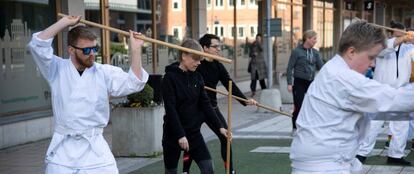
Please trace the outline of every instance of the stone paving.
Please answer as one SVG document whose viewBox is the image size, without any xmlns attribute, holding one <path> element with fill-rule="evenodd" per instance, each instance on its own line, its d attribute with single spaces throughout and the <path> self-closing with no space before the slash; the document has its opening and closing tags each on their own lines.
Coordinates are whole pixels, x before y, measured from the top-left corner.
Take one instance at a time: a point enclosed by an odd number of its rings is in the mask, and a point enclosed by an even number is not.
<svg viewBox="0 0 414 174">
<path fill-rule="evenodd" d="M 289 117 L 283 116 L 277 116 L 277 114 L 269 113 L 262 113 L 256 112 L 256 108 L 252 107 L 244 107 L 234 100 L 233 105 L 233 122 L 232 120 L 234 138 L 255 138 L 276 139 L 280 138 L 285 139 L 291 139 L 291 122 Z M 28 173 L 33 174 L 39 174 L 44 173 L 45 164 L 44 163 L 44 156 L 50 139 L 40 141 L 17 146 L 0 150 L 0 174 L 24 174 Z M 117 164 L 121 174 L 130 172 L 157 161 L 162 160 L 162 156 L 157 158 L 116 158 Z M 364 165 L 365 170 L 364 173 L 371 174 L 403 174 L 414 173 L 414 167 L 387 166 L 383 165 Z M 216 138 L 214 134 L 205 126 L 203 126 L 202 131 L 204 136 L 207 141 Z M 227 115 L 227 99 L 224 98 L 219 100 L 219 105 L 224 116 Z M 104 136 L 110 145 L 112 140 L 111 131 L 111 126 L 109 126 L 104 130 Z M 282 110 L 290 113 L 292 109 L 292 105 L 283 105 Z M 386 129 L 383 130 L 378 139 L 383 141 L 386 137 Z M 280 149 L 288 150 L 288 147 L 284 147 Z M 277 147 L 267 147 L 271 149 Z"/>
</svg>

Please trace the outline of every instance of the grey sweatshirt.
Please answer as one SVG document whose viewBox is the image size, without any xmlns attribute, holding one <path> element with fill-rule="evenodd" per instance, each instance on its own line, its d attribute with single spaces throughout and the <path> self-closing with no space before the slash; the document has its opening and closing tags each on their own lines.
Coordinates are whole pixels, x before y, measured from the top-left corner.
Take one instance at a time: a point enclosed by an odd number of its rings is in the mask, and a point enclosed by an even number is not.
<svg viewBox="0 0 414 174">
<path fill-rule="evenodd" d="M 289 61 L 287 69 L 287 81 L 288 85 L 292 85 L 293 78 L 298 78 L 310 81 L 313 81 L 316 71 L 321 69 L 323 63 L 319 53 L 316 49 L 313 48 L 307 49 L 303 47 L 303 44 L 299 44 L 292 52 Z"/>
</svg>

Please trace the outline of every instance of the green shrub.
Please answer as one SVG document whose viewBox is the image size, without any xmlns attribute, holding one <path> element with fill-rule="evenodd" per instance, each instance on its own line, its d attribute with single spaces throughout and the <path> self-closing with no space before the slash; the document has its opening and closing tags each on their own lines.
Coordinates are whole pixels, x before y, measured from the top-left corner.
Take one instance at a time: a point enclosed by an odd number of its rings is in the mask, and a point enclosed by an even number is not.
<svg viewBox="0 0 414 174">
<path fill-rule="evenodd" d="M 128 102 L 126 107 L 148 107 L 157 105 L 153 101 L 153 94 L 154 92 L 152 88 L 147 84 L 146 84 L 143 90 L 139 92 L 134 93 L 127 96 Z"/>
<path fill-rule="evenodd" d="M 110 48 L 111 54 L 114 54 L 118 52 L 123 54 L 127 54 L 127 48 L 126 50 L 123 43 L 111 42 L 110 44 Z"/>
</svg>

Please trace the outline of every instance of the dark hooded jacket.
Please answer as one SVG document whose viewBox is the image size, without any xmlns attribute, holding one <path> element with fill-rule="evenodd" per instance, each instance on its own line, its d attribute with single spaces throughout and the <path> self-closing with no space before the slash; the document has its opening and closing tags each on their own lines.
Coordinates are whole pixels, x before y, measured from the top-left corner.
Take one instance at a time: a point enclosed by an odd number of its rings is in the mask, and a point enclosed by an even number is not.
<svg viewBox="0 0 414 174">
<path fill-rule="evenodd" d="M 179 139 L 185 136 L 193 147 L 198 140 L 203 139 L 200 132 L 201 125 L 204 121 L 212 123 L 214 125 L 214 129 L 218 129 L 223 128 L 211 105 L 208 97 L 204 89 L 204 84 L 202 76 L 198 72 L 184 71 L 178 67 L 178 63 L 174 63 L 166 67 L 162 85 L 162 92 L 165 110 L 166 113 L 164 117 L 164 131 L 163 140 L 166 141 L 178 142 Z"/>
<path fill-rule="evenodd" d="M 232 81 L 232 94 L 236 96 L 240 97 L 244 99 L 248 99 L 246 97 L 240 90 L 234 82 L 230 77 L 228 73 L 223 64 L 217 61 L 218 60 L 213 60 L 212 62 L 206 61 L 208 60 L 203 60 L 199 66 L 198 66 L 196 71 L 200 73 L 204 79 L 205 85 L 206 86 L 211 88 L 216 89 L 217 87 L 218 82 L 220 81 L 224 87 L 228 90 L 229 84 L 228 86 L 228 81 Z M 207 91 L 207 93 L 210 99 L 211 103 L 213 107 L 217 107 L 217 95 L 215 92 Z M 242 105 L 246 106 L 246 103 L 243 101 L 239 101 Z"/>
</svg>

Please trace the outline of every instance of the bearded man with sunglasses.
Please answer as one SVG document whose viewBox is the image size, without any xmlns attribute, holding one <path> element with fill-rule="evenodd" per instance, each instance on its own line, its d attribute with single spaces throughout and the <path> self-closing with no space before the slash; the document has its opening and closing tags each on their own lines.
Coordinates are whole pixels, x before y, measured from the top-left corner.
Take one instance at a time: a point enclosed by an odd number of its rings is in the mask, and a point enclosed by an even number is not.
<svg viewBox="0 0 414 174">
<path fill-rule="evenodd" d="M 114 157 L 102 134 L 109 120 L 109 98 L 127 95 L 142 90 L 148 78 L 148 73 L 141 67 L 141 47 L 144 41 L 133 38 L 137 33 L 130 31 L 131 68 L 128 73 L 117 67 L 95 63 L 95 55 L 98 51 L 97 36 L 86 27 L 82 26 L 75 27 L 68 32 L 68 45 L 69 59 L 63 59 L 53 54 L 52 42 L 55 35 L 66 27 L 78 24 L 81 18 L 80 16 L 68 16 L 63 18 L 43 31 L 34 34 L 28 47 L 40 71 L 51 87 L 52 93 L 52 101 L 54 120 L 54 133 L 49 147 L 46 154 L 46 173 L 106 173 L 117 174 L 118 171 Z"/>
</svg>

